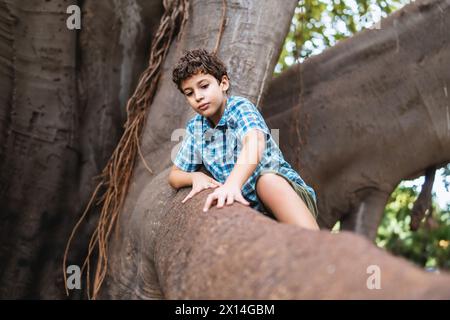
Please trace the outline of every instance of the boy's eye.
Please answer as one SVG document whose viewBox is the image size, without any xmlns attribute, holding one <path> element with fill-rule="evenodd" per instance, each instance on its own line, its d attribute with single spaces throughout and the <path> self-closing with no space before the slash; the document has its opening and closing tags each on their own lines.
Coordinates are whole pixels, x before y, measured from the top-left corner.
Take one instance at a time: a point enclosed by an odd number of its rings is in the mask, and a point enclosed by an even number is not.
<svg viewBox="0 0 450 320">
<path fill-rule="evenodd" d="M 206 89 L 208 86 L 208 84 L 204 84 L 206 85 L 202 85 L 201 88 Z"/>
<path fill-rule="evenodd" d="M 187 96 L 189 96 L 193 93 L 191 92 L 186 92 L 185 95 Z"/>
</svg>

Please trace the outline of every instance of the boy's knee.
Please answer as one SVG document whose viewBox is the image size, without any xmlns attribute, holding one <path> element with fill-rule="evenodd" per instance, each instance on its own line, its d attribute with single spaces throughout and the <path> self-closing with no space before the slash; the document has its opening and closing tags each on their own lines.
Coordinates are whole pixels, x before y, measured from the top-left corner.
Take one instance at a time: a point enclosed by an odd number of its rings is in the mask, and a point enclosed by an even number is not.
<svg viewBox="0 0 450 320">
<path fill-rule="evenodd" d="M 264 188 L 269 185 L 272 185 L 277 182 L 278 176 L 274 173 L 262 173 L 258 178 L 256 182 L 256 186 L 257 190 L 261 190 L 261 188 Z"/>
</svg>

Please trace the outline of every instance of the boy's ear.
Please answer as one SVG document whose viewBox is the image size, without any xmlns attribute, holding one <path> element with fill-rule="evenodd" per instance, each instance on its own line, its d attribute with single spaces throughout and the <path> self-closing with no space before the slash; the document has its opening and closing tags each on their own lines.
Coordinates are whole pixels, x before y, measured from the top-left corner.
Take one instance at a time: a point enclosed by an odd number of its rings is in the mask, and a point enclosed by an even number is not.
<svg viewBox="0 0 450 320">
<path fill-rule="evenodd" d="M 224 75 L 222 78 L 222 80 L 220 84 L 220 85 L 222 89 L 222 90 L 226 92 L 228 90 L 229 86 L 229 81 L 228 77 Z"/>
</svg>

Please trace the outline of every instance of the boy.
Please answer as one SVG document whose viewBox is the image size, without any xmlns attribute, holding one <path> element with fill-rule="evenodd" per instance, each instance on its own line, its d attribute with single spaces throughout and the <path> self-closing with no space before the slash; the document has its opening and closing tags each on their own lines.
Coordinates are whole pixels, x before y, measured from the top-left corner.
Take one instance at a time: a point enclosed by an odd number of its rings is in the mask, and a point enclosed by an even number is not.
<svg viewBox="0 0 450 320">
<path fill-rule="evenodd" d="M 280 222 L 294 224 L 304 228 L 315 230 L 319 229 L 315 219 L 317 212 L 314 190 L 306 184 L 284 159 L 279 148 L 274 141 L 264 120 L 256 107 L 248 100 L 242 97 L 226 96 L 230 85 L 225 65 L 215 56 L 202 49 L 196 49 L 185 53 L 173 71 L 173 80 L 197 115 L 187 122 L 187 134 L 175 159 L 169 177 L 169 184 L 176 189 L 186 186 L 192 186 L 192 190 L 182 202 L 186 201 L 202 190 L 210 188 L 216 189 L 207 198 L 203 211 L 207 211 L 217 201 L 217 209 L 236 201 L 272 215 Z M 197 171 L 202 163 L 214 178 Z"/>
</svg>

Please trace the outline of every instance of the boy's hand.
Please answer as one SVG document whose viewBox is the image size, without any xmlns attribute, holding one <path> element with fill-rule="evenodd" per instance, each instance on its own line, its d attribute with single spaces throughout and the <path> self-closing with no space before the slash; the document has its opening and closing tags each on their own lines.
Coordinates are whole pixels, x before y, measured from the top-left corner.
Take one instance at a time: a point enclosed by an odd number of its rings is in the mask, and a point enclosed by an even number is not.
<svg viewBox="0 0 450 320">
<path fill-rule="evenodd" d="M 193 172 L 192 175 L 192 189 L 190 193 L 182 200 L 182 203 L 184 203 L 202 190 L 210 188 L 215 188 L 221 186 L 222 184 L 202 172 Z"/>
<path fill-rule="evenodd" d="M 218 188 L 212 193 L 208 195 L 203 211 L 207 212 L 211 206 L 214 200 L 217 200 L 217 208 L 222 208 L 226 200 L 226 205 L 231 205 L 235 200 L 247 206 L 250 204 L 242 195 L 239 186 L 225 183 L 224 185 Z"/>
</svg>

